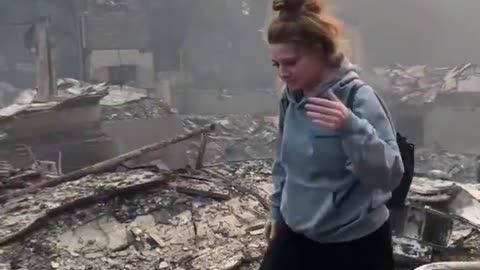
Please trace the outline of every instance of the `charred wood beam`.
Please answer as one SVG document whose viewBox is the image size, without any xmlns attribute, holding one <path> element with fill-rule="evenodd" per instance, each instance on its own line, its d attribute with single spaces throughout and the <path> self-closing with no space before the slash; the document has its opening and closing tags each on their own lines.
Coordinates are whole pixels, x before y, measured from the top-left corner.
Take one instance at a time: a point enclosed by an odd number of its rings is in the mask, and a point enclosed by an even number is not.
<svg viewBox="0 0 480 270">
<path fill-rule="evenodd" d="M 38 94 L 36 100 L 40 102 L 46 102 L 50 101 L 52 97 L 56 94 L 56 88 L 55 69 L 54 65 L 52 49 L 50 45 L 48 29 L 49 28 L 49 24 L 48 20 L 44 20 L 36 22 L 35 26 L 36 34 L 36 45 L 37 49 L 36 56 L 36 77 L 38 90 Z"/>
<path fill-rule="evenodd" d="M 0 190 L 3 189 L 20 189 L 25 188 L 29 186 L 31 181 L 39 180 L 42 175 L 40 172 L 36 171 L 27 171 L 27 172 L 11 177 L 4 179 L 0 180 Z"/>
<path fill-rule="evenodd" d="M 202 134 L 201 137 L 200 148 L 198 152 L 198 155 L 196 160 L 195 169 L 199 170 L 200 169 L 203 167 L 203 162 L 206 149 L 206 146 L 208 141 L 208 137 L 206 134 Z"/>
<path fill-rule="evenodd" d="M 217 181 L 213 180 L 209 178 L 195 175 L 179 174 L 175 174 L 179 177 L 180 177 L 188 179 L 192 179 L 202 181 L 214 183 L 219 181 Z"/>
<path fill-rule="evenodd" d="M 268 213 L 271 209 L 270 208 L 270 204 L 268 200 L 262 196 L 256 191 L 250 188 L 237 183 L 232 183 L 233 188 L 234 188 L 241 192 L 249 194 L 259 201 L 259 202 L 265 209 Z"/>
<path fill-rule="evenodd" d="M 230 197 L 228 194 L 224 194 L 219 192 L 209 191 L 192 188 L 188 187 L 183 187 L 179 186 L 175 188 L 177 192 L 192 196 L 196 196 L 207 197 L 217 200 L 225 201 L 230 199 Z"/>
<path fill-rule="evenodd" d="M 0 202 L 5 202 L 9 198 L 30 193 L 34 193 L 43 188 L 56 186 L 63 183 L 74 181 L 91 174 L 97 174 L 109 171 L 116 168 L 123 163 L 148 153 L 159 150 L 166 147 L 179 142 L 184 141 L 197 136 L 201 134 L 209 132 L 213 130 L 215 126 L 213 123 L 191 132 L 183 134 L 174 138 L 140 148 L 127 153 L 102 162 L 81 169 L 59 177 L 38 184 L 11 194 L 0 197 Z"/>
<path fill-rule="evenodd" d="M 243 185 L 234 179 L 229 179 L 226 177 L 212 170 L 205 170 L 206 172 L 211 174 L 220 179 L 227 185 L 239 191 L 240 192 L 248 194 L 252 196 L 258 200 L 261 205 L 266 209 L 264 210 L 270 211 L 271 209 L 269 200 L 265 198 L 256 191 L 250 188 Z"/>
<path fill-rule="evenodd" d="M 161 176 L 148 182 L 121 188 L 100 190 L 91 196 L 80 197 L 76 199 L 49 210 L 44 213 L 27 226 L 26 226 L 3 238 L 0 238 L 0 247 L 28 236 L 29 234 L 45 225 L 51 218 L 71 209 L 94 204 L 97 203 L 110 200 L 112 198 L 123 196 L 148 189 L 148 188 L 161 185 L 167 182 L 170 179 Z"/>
</svg>

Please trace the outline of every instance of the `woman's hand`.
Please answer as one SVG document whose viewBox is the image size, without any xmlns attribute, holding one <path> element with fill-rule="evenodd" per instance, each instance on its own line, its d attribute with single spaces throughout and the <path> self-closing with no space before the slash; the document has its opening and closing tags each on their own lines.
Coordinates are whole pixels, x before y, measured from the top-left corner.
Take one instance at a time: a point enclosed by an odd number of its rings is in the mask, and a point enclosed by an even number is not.
<svg viewBox="0 0 480 270">
<path fill-rule="evenodd" d="M 308 99 L 308 103 L 304 106 L 307 110 L 307 115 L 311 118 L 314 123 L 317 123 L 331 129 L 338 129 L 342 128 L 344 124 L 350 115 L 349 110 L 337 96 L 331 92 L 327 95 L 329 99 L 312 97 Z"/>
</svg>

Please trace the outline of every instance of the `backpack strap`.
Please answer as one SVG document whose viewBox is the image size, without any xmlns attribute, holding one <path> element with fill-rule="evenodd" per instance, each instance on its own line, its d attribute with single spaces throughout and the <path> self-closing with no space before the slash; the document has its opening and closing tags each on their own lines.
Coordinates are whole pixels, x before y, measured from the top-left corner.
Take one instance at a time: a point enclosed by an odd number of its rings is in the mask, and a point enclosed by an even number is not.
<svg viewBox="0 0 480 270">
<path fill-rule="evenodd" d="M 362 81 L 359 80 L 360 82 L 354 85 L 353 85 L 348 94 L 346 106 L 351 110 L 353 111 L 353 107 L 356 93 L 363 87 L 367 85 L 367 84 Z M 395 135 L 397 132 L 394 123 L 394 122 L 388 109 L 385 103 L 381 97 L 375 92 L 375 95 L 379 101 L 389 121 Z"/>
<path fill-rule="evenodd" d="M 348 94 L 346 106 L 353 111 L 353 107 L 355 96 L 359 89 L 366 85 L 366 84 L 362 82 L 358 84 L 353 85 Z"/>
<path fill-rule="evenodd" d="M 284 123 L 284 118 L 285 112 L 288 107 L 290 102 L 289 101 L 288 96 L 287 98 L 286 93 L 284 93 L 280 101 L 279 120 L 279 130 L 282 134 L 283 133 Z"/>
</svg>

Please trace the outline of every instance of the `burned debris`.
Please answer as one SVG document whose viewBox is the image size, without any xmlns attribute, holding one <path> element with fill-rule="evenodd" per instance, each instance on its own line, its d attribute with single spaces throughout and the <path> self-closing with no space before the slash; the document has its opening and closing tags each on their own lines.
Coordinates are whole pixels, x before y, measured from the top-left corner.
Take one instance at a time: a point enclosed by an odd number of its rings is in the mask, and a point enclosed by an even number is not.
<svg viewBox="0 0 480 270">
<path fill-rule="evenodd" d="M 454 179 L 456 182 L 467 183 L 479 182 L 478 179 L 478 166 L 477 155 L 467 154 L 454 154 L 446 151 L 427 149 L 426 148 L 417 150 L 416 161 L 416 174 L 419 176 L 428 176 L 437 179 L 450 180 Z"/>
<path fill-rule="evenodd" d="M 400 262 L 405 262 L 420 264 L 428 263 L 437 258 L 448 257 L 450 252 L 461 249 L 473 251 L 470 260 L 475 258 L 476 248 L 478 244 L 478 235 L 480 224 L 477 215 L 480 207 L 478 195 L 479 188 L 478 184 L 464 184 L 442 180 L 417 177 L 413 182 L 408 199 L 409 203 L 406 208 L 392 210 L 392 217 L 394 234 L 395 252 Z"/>
<path fill-rule="evenodd" d="M 468 63 L 457 67 L 437 68 L 426 66 L 416 66 L 408 67 L 397 65 L 386 68 L 378 68 L 371 71 L 371 82 L 389 105 L 397 127 L 417 145 L 434 149 L 435 151 L 475 155 L 479 153 L 478 142 L 474 126 L 478 126 L 479 113 L 477 109 L 480 95 L 478 82 L 480 77 L 477 65 Z M 456 121 L 459 119 L 472 119 L 468 121 Z M 462 138 L 457 140 L 453 138 Z"/>
<path fill-rule="evenodd" d="M 205 160 L 207 164 L 222 163 L 226 161 L 233 161 L 257 159 L 272 159 L 277 135 L 277 129 L 274 122 L 266 117 L 256 117 L 249 115 L 231 115 L 226 117 L 210 116 L 203 117 L 199 116 L 185 116 L 181 118 L 184 120 L 184 126 L 186 130 L 191 130 L 208 122 L 216 122 L 216 130 L 208 136 L 205 153 Z M 192 147 L 189 155 L 193 158 L 196 152 L 200 147 L 200 141 L 192 142 Z"/>
<path fill-rule="evenodd" d="M 140 169 L 86 176 L 82 178 L 11 198 L 2 207 L 1 251 L 0 259 L 16 268 L 28 268 L 38 264 L 45 268 L 34 269 L 83 269 L 87 267 L 91 269 L 205 269 L 255 269 L 266 246 L 263 236 L 263 226 L 269 213 L 268 200 L 273 188 L 271 184 L 271 161 L 252 161 L 205 167 L 199 170 L 185 169 L 176 172 Z M 426 178 L 415 178 L 409 197 L 410 205 L 404 213 L 394 213 L 394 247 L 399 264 L 414 266 L 445 258 L 459 258 L 458 252 L 469 255 L 461 258 L 470 260 L 475 258 L 478 246 L 480 222 L 478 218 L 479 186 Z"/>
<path fill-rule="evenodd" d="M 197 171 L 183 172 L 194 177 L 184 177 L 169 173 L 163 175 L 143 170 L 91 176 L 40 191 L 33 197 L 27 195 L 33 202 L 20 198 L 10 201 L 2 212 L 3 217 L 2 242 L 13 239 L 14 235 L 19 233 L 18 226 L 25 228 L 36 220 L 41 228 L 19 242 L 1 248 L 3 260 L 17 267 L 29 268 L 35 265 L 49 270 L 56 265 L 62 269 L 82 269 L 86 266 L 96 269 L 116 269 L 120 267 L 126 269 L 254 269 L 252 264 L 259 259 L 265 246 L 261 230 L 268 212 L 255 197 L 232 186 L 233 178 L 241 177 L 244 187 L 255 189 L 263 185 L 261 196 L 267 198 L 269 191 L 268 173 L 271 164 L 260 162 L 234 166 L 225 166 Z M 68 213 L 75 206 L 76 202 L 89 206 Z M 63 211 L 57 218 L 44 219 L 44 215 L 50 216 L 56 211 Z M 198 192 L 184 194 L 185 188 Z M 112 200 L 106 200 L 105 194 L 111 194 Z M 45 255 L 31 257 L 32 252 Z M 202 177 L 211 181 L 196 180 Z"/>
<path fill-rule="evenodd" d="M 400 65 L 396 65 L 390 68 L 374 68 L 374 76 L 383 90 L 383 94 L 398 102 L 412 104 L 422 104 L 434 102 L 438 98 L 443 95 L 458 92 L 479 92 L 480 73 L 477 65 L 470 63 L 452 68 L 433 68 L 425 66 L 415 66 L 407 67 Z"/>
<path fill-rule="evenodd" d="M 13 269 L 256 269 L 266 247 L 263 235 L 263 227 L 269 215 L 269 200 L 273 187 L 271 181 L 271 162 L 277 135 L 276 119 L 272 117 L 242 115 L 232 116 L 200 116 L 182 115 L 165 105 L 151 105 L 160 111 L 152 112 L 145 104 L 160 104 L 151 102 L 162 102 L 140 89 L 113 86 L 102 84 L 92 85 L 69 79 L 61 79 L 58 85 L 59 95 L 65 100 L 80 99 L 100 93 L 94 89 L 102 89 L 102 98 L 96 100 L 101 107 L 103 116 L 97 119 L 106 123 L 129 121 L 149 121 L 169 115 L 178 118 L 182 135 L 170 137 L 159 143 L 132 149 L 72 170 L 63 171 L 61 159 L 41 160 L 35 156 L 35 149 L 17 146 L 16 154 L 28 160 L 19 170 L 9 160 L 22 164 L 7 156 L 0 164 L 0 180 L 2 184 L 0 220 L 0 263 Z M 408 208 L 392 212 L 394 253 L 398 264 L 408 269 L 435 261 L 460 259 L 473 260 L 478 257 L 480 188 L 476 182 L 476 160 L 474 155 L 460 155 L 434 149 L 421 148 L 417 152 L 417 174 L 410 191 Z M 184 153 L 189 159 L 182 168 L 170 168 L 162 161 L 166 155 L 149 155 L 159 149 L 186 139 Z M 30 113 L 28 108 L 12 116 L 17 117 Z M 215 123 L 215 129 L 211 131 L 210 123 Z"/>
<path fill-rule="evenodd" d="M 48 176 L 39 172 L 37 180 L 31 181 L 24 177 L 19 178 L 26 186 L 6 189 L 2 197 L 3 201 L 1 239 L 1 260 L 6 267 L 44 269 L 115 269 L 119 267 L 127 269 L 204 269 L 246 269 L 260 258 L 265 245 L 262 234 L 263 225 L 268 214 L 269 178 L 271 164 L 260 162 L 235 166 L 203 167 L 204 164 L 222 163 L 234 158 L 251 159 L 255 156 L 234 156 L 235 151 L 229 150 L 234 145 L 227 140 L 247 144 L 250 138 L 265 139 L 264 147 L 275 140 L 275 128 L 269 125 L 265 132 L 263 119 L 252 127 L 253 117 L 224 118 L 198 118 L 186 116 L 182 118 L 184 135 L 168 140 L 153 147 L 144 147 L 125 153 L 106 161 L 61 174 Z M 198 163 L 198 170 L 173 171 L 165 167 L 147 166 L 143 169 L 130 169 L 131 165 L 123 166 L 129 160 L 161 147 L 208 132 L 204 156 L 198 153 L 199 145 L 193 139 L 189 151 Z M 123 114 L 129 119 L 115 118 L 115 111 L 126 113 L 125 105 L 138 110 L 151 99 L 137 91 L 115 92 L 109 86 L 98 84 L 106 89 L 99 101 L 106 115 L 113 115 L 108 120 L 133 120 L 137 118 L 155 118 L 156 114 L 134 115 Z M 92 86 L 72 80 L 60 80 L 58 88 L 63 97 L 76 98 L 91 94 Z M 1 172 L 10 173 L 13 168 L 6 161 Z M 211 131 L 210 122 L 215 122 L 218 129 Z M 269 149 L 259 155 L 269 157 Z M 266 190 L 258 190 L 258 185 L 263 185 Z M 162 115 L 173 111 L 160 111 Z M 99 173 L 112 170 L 117 172 Z M 217 146 L 212 149 L 212 142 Z"/>
<path fill-rule="evenodd" d="M 475 118 L 477 112 L 474 108 L 478 105 L 479 87 L 475 84 L 480 77 L 477 66 L 471 63 L 452 68 L 433 68 L 425 66 L 416 66 L 408 67 L 397 65 L 392 67 L 375 69 L 372 81 L 391 108 L 398 129 L 403 131 L 416 143 L 415 170 L 415 177 L 409 193 L 407 206 L 402 209 L 393 209 L 391 215 L 394 233 L 394 251 L 398 263 L 414 266 L 431 263 L 432 261 L 457 260 L 471 261 L 478 260 L 478 233 L 480 224 L 477 216 L 479 212 L 478 183 L 478 161 L 477 140 L 464 132 L 468 129 L 461 124 L 445 125 L 446 121 L 455 122 L 455 114 L 461 111 Z M 457 135 L 463 138 L 456 140 Z"/>
<path fill-rule="evenodd" d="M 146 90 L 127 86 L 109 86 L 109 95 L 104 98 L 100 103 L 103 106 L 102 111 L 102 121 L 113 121 L 137 119 L 156 118 L 169 114 L 174 114 L 175 110 L 162 100 L 157 98 L 151 98 Z"/>
</svg>

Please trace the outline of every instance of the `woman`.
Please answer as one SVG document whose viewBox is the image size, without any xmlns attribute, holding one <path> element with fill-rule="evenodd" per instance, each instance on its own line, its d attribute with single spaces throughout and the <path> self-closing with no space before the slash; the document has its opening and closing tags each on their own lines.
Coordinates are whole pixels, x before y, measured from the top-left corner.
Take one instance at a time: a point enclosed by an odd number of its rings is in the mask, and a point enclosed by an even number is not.
<svg viewBox="0 0 480 270">
<path fill-rule="evenodd" d="M 337 22 L 326 13 L 321 2 L 313 0 L 274 0 L 273 9 L 280 12 L 268 28 L 268 40 L 271 57 L 280 77 L 287 85 L 281 104 L 280 119 L 280 136 L 276 159 L 273 170 L 273 178 L 275 189 L 272 199 L 272 219 L 267 225 L 266 229 L 269 245 L 260 270 L 301 270 L 306 269 L 337 270 L 346 269 L 385 270 L 394 269 L 390 229 L 388 221 L 389 213 L 385 205 L 393 190 L 399 183 L 403 174 L 403 166 L 394 130 L 388 115 L 371 87 L 362 84 L 352 65 L 341 53 L 339 47 L 340 28 Z M 351 108 L 347 108 L 347 100 L 351 91 L 355 93 Z"/>
</svg>

